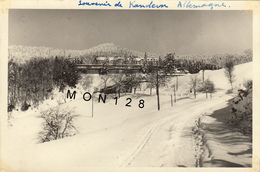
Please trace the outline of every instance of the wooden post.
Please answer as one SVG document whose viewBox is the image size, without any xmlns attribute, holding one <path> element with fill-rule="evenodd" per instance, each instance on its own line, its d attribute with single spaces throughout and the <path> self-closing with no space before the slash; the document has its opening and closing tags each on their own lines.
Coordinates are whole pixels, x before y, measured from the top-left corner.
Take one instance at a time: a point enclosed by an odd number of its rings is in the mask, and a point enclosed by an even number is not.
<svg viewBox="0 0 260 172">
<path fill-rule="evenodd" d="M 174 84 L 174 101 L 176 104 L 176 87 L 175 89 L 176 86 Z"/>
<path fill-rule="evenodd" d="M 172 94 L 171 95 L 171 107 L 173 107 L 173 105 Z"/>
<path fill-rule="evenodd" d="M 176 92 L 178 89 L 178 76 L 176 74 Z"/>
<path fill-rule="evenodd" d="M 202 76 L 203 82 L 204 84 L 204 68 L 202 71 Z"/>
<path fill-rule="evenodd" d="M 94 93 L 93 91 L 92 98 L 92 119 L 94 114 L 94 112 L 93 114 L 94 110 Z"/>
</svg>

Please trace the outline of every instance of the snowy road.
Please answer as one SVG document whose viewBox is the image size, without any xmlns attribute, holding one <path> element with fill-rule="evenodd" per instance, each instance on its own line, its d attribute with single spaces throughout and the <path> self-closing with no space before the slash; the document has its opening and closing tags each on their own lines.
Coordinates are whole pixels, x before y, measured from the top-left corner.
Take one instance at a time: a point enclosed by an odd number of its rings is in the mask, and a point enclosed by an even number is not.
<svg viewBox="0 0 260 172">
<path fill-rule="evenodd" d="M 191 135 L 195 120 L 203 113 L 212 109 L 216 105 L 230 98 L 226 95 L 220 96 L 215 95 L 215 97 L 207 100 L 203 94 L 196 99 L 185 99 L 177 102 L 177 104 L 172 108 L 162 106 L 162 110 L 158 112 L 156 109 L 156 101 L 146 101 L 154 104 L 147 105 L 147 109 L 142 109 L 134 108 L 123 113 L 119 113 L 123 106 L 113 109 L 113 112 L 109 112 L 104 105 L 100 104 L 95 106 L 101 106 L 104 108 L 98 108 L 97 112 L 95 116 L 97 122 L 95 131 L 89 132 L 86 133 L 86 138 L 80 137 L 79 143 L 84 143 L 86 146 L 85 152 L 80 153 L 82 158 L 78 158 L 77 163 L 84 158 L 84 165 L 89 166 L 107 166 L 111 167 L 138 166 L 150 167 L 153 166 L 157 167 L 164 166 L 172 167 L 181 166 L 195 166 L 194 147 Z M 162 97 L 161 103 L 166 106 L 167 98 L 169 97 Z M 95 121 L 93 118 L 92 124 L 85 128 L 86 131 L 90 131 L 90 127 L 94 125 Z M 104 111 L 107 111 L 107 117 L 104 116 Z M 102 119 L 98 116 L 103 114 Z M 84 125 L 89 125 L 85 123 Z"/>
<path fill-rule="evenodd" d="M 201 114 L 207 111 L 212 111 L 216 105 L 225 101 L 223 97 L 216 98 L 212 99 L 206 99 L 203 97 L 201 97 L 196 100 L 191 100 L 182 104 L 178 105 L 167 113 L 171 113 L 171 115 L 160 120 L 153 124 L 148 131 L 146 135 L 144 135 L 142 142 L 137 147 L 133 153 L 121 166 L 144 167 L 185 167 L 195 167 L 195 146 L 193 142 L 192 135 L 192 128 L 194 127 L 195 121 Z"/>
<path fill-rule="evenodd" d="M 74 100 L 65 104 L 76 108 L 78 113 L 82 115 L 78 120 L 77 126 L 80 131 L 78 135 L 59 140 L 49 142 L 42 144 L 31 145 L 21 144 L 19 149 L 17 147 L 15 152 L 11 150 L 9 152 L 10 163 L 20 169 L 27 168 L 25 169 L 37 170 L 38 168 L 59 167 L 69 168 L 74 167 L 125 167 L 129 166 L 134 167 L 159 167 L 163 166 L 168 167 L 186 166 L 191 167 L 195 167 L 194 147 L 192 139 L 192 128 L 196 119 L 203 113 L 212 109 L 216 105 L 228 99 L 229 95 L 216 95 L 211 99 L 206 99 L 205 95 L 201 95 L 194 99 L 184 99 L 176 103 L 174 107 L 170 107 L 168 96 L 161 96 L 162 110 L 158 111 L 154 100 L 155 96 L 142 97 L 146 102 L 144 110 L 137 107 L 138 102 L 134 103 L 134 99 L 139 100 L 139 97 L 133 97 L 132 109 L 128 109 L 124 106 L 126 97 L 121 97 L 121 105 L 115 106 L 112 98 L 107 104 L 95 103 L 95 109 L 94 118 L 91 118 L 91 111 L 86 111 L 91 104 L 87 104 L 81 100 Z M 33 125 L 27 122 L 27 126 Z M 19 139 L 22 143 L 22 138 Z"/>
</svg>

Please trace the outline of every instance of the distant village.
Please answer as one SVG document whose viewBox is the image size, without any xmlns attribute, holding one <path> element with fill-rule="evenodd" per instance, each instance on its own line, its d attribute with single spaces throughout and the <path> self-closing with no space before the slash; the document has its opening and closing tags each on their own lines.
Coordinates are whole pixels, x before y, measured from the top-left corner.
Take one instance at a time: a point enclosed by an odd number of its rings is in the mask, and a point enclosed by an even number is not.
<svg viewBox="0 0 260 172">
<path fill-rule="evenodd" d="M 147 57 L 145 53 L 144 57 L 130 56 L 123 57 L 121 56 L 97 56 L 93 58 L 92 58 L 91 62 L 87 62 L 89 63 L 84 62 L 85 57 L 70 57 L 69 59 L 76 64 L 99 64 L 114 65 L 131 64 L 136 64 L 136 65 L 140 64 L 140 65 L 145 63 L 143 62 L 149 63 L 154 65 L 158 63 L 161 58 L 162 57 Z"/>
<path fill-rule="evenodd" d="M 156 71 L 163 60 L 163 57 L 159 56 L 160 57 L 147 57 L 146 53 L 145 52 L 144 57 L 131 56 L 123 57 L 116 56 L 112 57 L 113 56 L 106 57 L 102 56 L 94 57 L 92 62 L 90 63 L 85 63 L 80 59 L 75 57 L 73 63 L 75 63 L 78 70 L 84 73 L 93 74 L 100 74 L 115 73 L 113 74 L 126 72 L 129 73 L 150 73 Z M 182 74 L 186 74 L 189 72 L 188 71 L 176 66 L 174 69 L 174 73 L 178 75 Z M 174 58 L 175 53 L 169 53 L 173 56 L 171 57 Z"/>
<path fill-rule="evenodd" d="M 125 58 L 126 57 L 99 57 L 95 58 L 96 63 L 98 64 L 102 64 L 106 62 L 110 64 L 115 64 L 113 63 L 122 64 L 126 61 L 131 63 L 132 64 L 141 64 L 145 61 L 150 62 L 158 62 L 159 60 L 159 58 L 148 58 L 142 57 L 144 58 L 137 57 L 133 58 L 129 57 Z"/>
</svg>

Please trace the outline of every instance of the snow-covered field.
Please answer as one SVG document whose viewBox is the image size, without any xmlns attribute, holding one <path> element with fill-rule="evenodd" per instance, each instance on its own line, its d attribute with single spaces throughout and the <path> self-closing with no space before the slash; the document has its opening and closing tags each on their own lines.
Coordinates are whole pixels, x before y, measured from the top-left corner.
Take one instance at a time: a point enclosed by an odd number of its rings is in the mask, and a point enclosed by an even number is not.
<svg viewBox="0 0 260 172">
<path fill-rule="evenodd" d="M 155 95 L 149 96 L 149 88 L 145 91 L 139 91 L 135 94 L 123 94 L 115 106 L 114 98 L 109 96 L 106 103 L 98 103 L 96 94 L 94 101 L 94 109 L 92 118 L 92 101 L 87 102 L 82 99 L 82 95 L 78 94 L 76 100 L 69 100 L 60 106 L 63 108 L 75 108 L 75 113 L 80 115 L 75 124 L 78 130 L 78 134 L 74 136 L 54 141 L 43 143 L 38 143 L 38 134 L 42 127 L 42 120 L 38 118 L 39 110 L 31 110 L 24 112 L 13 111 L 11 122 L 2 138 L 3 158 L 6 164 L 16 171 L 18 169 L 26 171 L 62 171 L 72 169 L 82 169 L 86 167 L 196 167 L 196 145 L 194 141 L 192 128 L 194 128 L 195 121 L 206 112 L 208 115 L 226 105 L 228 100 L 234 95 L 224 94 L 231 87 L 227 79 L 224 74 L 224 69 L 214 71 L 205 71 L 205 78 L 209 77 L 214 82 L 217 92 L 213 94 L 213 98 L 206 98 L 204 93 L 200 93 L 196 99 L 189 92 L 189 88 L 188 84 L 190 75 L 178 77 L 179 87 L 177 93 L 177 101 L 171 108 L 170 96 L 174 92 L 170 86 L 176 83 L 176 78 L 172 79 L 168 84 L 168 88 L 164 88 L 160 89 L 160 98 L 161 110 L 157 111 L 157 100 Z M 235 89 L 239 88 L 246 79 L 252 79 L 252 62 L 236 66 L 234 73 L 236 77 L 235 84 Z M 207 143 L 213 145 L 219 143 L 210 132 L 208 138 L 213 138 Z M 205 119 L 203 123 L 215 124 L 218 122 L 211 119 Z M 138 108 L 140 98 L 144 100 L 144 108 Z M 127 98 L 132 98 L 131 107 L 126 107 Z M 235 151 L 239 152 L 246 147 L 238 146 Z M 222 147 L 228 149 L 233 146 L 227 144 Z M 226 152 L 224 151 L 218 157 L 223 157 Z M 214 155 L 214 146 L 210 148 Z M 244 161 L 248 162 L 249 157 Z M 202 74 L 197 74 L 201 78 Z M 55 104 L 50 101 L 50 105 Z M 239 163 L 244 165 L 247 163 Z"/>
</svg>

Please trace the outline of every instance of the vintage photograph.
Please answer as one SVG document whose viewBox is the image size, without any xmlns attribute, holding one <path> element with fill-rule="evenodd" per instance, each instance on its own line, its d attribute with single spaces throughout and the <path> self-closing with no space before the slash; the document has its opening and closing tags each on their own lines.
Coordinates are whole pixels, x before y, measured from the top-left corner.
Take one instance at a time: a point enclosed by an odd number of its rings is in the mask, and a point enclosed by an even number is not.
<svg viewBox="0 0 260 172">
<path fill-rule="evenodd" d="M 253 12 L 248 10 L 87 10 L 65 9 L 10 9 L 8 13 L 8 102 L 6 109 L 8 116 L 6 133 L 9 137 L 4 141 L 9 144 L 4 153 L 6 163 L 11 165 L 13 169 L 40 171 L 54 168 L 117 167 L 142 167 L 179 168 L 209 167 L 252 168 L 252 138 L 253 62 Z"/>
</svg>

